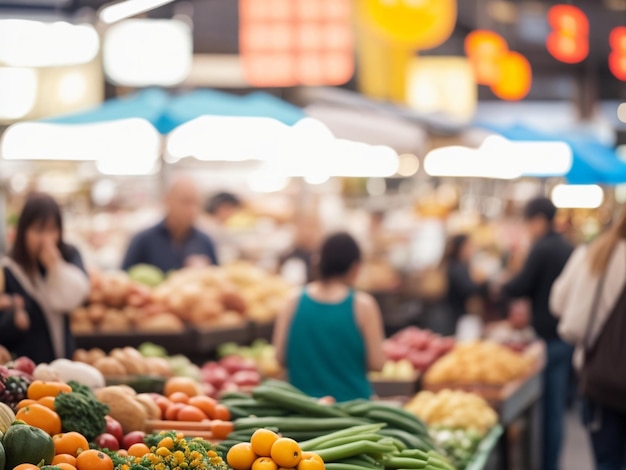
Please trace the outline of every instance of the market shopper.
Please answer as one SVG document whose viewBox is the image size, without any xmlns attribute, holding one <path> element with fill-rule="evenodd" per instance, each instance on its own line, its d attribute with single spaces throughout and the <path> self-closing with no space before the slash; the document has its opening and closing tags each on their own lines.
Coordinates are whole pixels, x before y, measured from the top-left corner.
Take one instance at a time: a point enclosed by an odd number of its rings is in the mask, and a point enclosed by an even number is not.
<svg viewBox="0 0 626 470">
<path fill-rule="evenodd" d="M 540 197 L 532 200 L 526 205 L 524 215 L 533 244 L 521 272 L 502 287 L 502 293 L 511 298 L 529 298 L 532 306 L 531 323 L 539 337 L 545 341 L 547 349 L 547 362 L 544 371 L 544 383 L 542 424 L 543 440 L 542 470 L 558 470 L 563 436 L 563 422 L 566 409 L 572 348 L 560 338 L 557 332 L 558 321 L 552 314 L 549 304 L 550 293 L 554 282 L 561 273 L 574 248 L 553 228 L 557 209 L 549 198 Z"/>
<path fill-rule="evenodd" d="M 156 225 L 134 236 L 129 246 L 123 262 L 122 269 L 127 270 L 138 264 L 146 264 L 158 267 L 165 272 L 180 269 L 186 266 L 217 265 L 218 261 L 213 241 L 205 234 L 196 228 L 194 224 L 200 212 L 201 204 L 199 191 L 193 178 L 183 176 L 173 180 L 166 192 L 164 200 L 165 212 L 165 218 Z"/>
<path fill-rule="evenodd" d="M 459 234 L 450 238 L 447 245 L 441 265 L 441 269 L 445 270 L 447 282 L 446 303 L 450 317 L 448 323 L 446 334 L 454 334 L 457 321 L 468 312 L 467 305 L 469 300 L 472 298 L 483 296 L 487 293 L 487 282 L 480 282 L 472 277 L 470 264 L 474 249 L 470 237 L 466 234 Z"/>
<path fill-rule="evenodd" d="M 19 218 L 15 241 L 9 256 L 2 260 L 3 286 L 4 295 L 13 299 L 9 306 L 4 302 L 4 309 L 0 314 L 0 344 L 8 349 L 13 355 L 30 357 L 35 363 L 50 362 L 58 358 L 71 357 L 74 348 L 67 314 L 82 304 L 89 294 L 90 284 L 79 253 L 75 248 L 64 242 L 61 211 L 55 200 L 47 194 L 33 194 L 28 198 Z"/>
<path fill-rule="evenodd" d="M 241 258 L 240 251 L 237 241 L 233 236 L 233 232 L 228 230 L 228 222 L 242 209 L 243 204 L 240 198 L 234 194 L 229 192 L 219 192 L 209 198 L 204 207 L 204 213 L 199 222 L 199 228 L 211 238 L 216 243 L 217 257 L 221 262 L 226 263 L 238 261 Z"/>
<path fill-rule="evenodd" d="M 289 381 L 308 395 L 316 397 L 332 396 L 338 401 L 373 397 L 373 390 L 367 378 L 368 370 L 380 370 L 385 362 L 382 347 L 384 333 L 381 313 L 374 299 L 367 294 L 354 291 L 353 287 L 359 268 L 362 253 L 355 240 L 349 234 L 339 233 L 326 238 L 321 248 L 319 263 L 320 281 L 307 285 L 299 295 L 291 301 L 285 311 L 277 320 L 273 340 L 279 361 L 286 366 Z"/>
<path fill-rule="evenodd" d="M 551 295 L 551 306 L 555 314 L 560 317 L 559 332 L 562 338 L 576 346 L 574 365 L 580 375 L 581 392 L 583 396 L 583 420 L 589 432 L 594 453 L 596 468 L 600 470 L 620 470 L 626 467 L 626 381 L 616 368 L 625 362 L 626 344 L 623 340 L 626 324 L 626 210 L 617 222 L 589 246 L 583 245 L 574 252 L 561 275 L 554 284 Z"/>
</svg>

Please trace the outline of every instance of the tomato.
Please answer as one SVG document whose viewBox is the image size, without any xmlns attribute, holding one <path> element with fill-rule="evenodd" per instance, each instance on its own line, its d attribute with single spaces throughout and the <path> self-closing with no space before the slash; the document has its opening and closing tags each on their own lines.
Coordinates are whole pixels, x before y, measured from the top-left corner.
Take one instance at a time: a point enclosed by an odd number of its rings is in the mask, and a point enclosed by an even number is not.
<svg viewBox="0 0 626 470">
<path fill-rule="evenodd" d="M 186 405 L 182 403 L 174 403 L 170 405 L 166 411 L 165 415 L 165 419 L 168 420 L 177 420 L 178 416 L 178 414 Z"/>
<path fill-rule="evenodd" d="M 234 423 L 227 421 L 217 420 L 211 421 L 211 432 L 214 439 L 221 440 L 225 440 L 230 433 L 234 431 Z"/>
<path fill-rule="evenodd" d="M 215 408 L 213 419 L 216 419 L 225 421 L 229 421 L 231 418 L 231 414 L 228 408 L 221 404 L 217 404 Z"/>
<path fill-rule="evenodd" d="M 197 396 L 189 398 L 189 405 L 193 405 L 201 410 L 206 414 L 209 419 L 215 419 L 215 409 L 218 403 L 217 400 L 207 396 Z"/>
<path fill-rule="evenodd" d="M 200 422 L 207 419 L 207 415 L 198 408 L 194 406 L 189 405 L 185 405 L 180 410 L 177 415 L 177 421 L 185 421 Z"/>
</svg>

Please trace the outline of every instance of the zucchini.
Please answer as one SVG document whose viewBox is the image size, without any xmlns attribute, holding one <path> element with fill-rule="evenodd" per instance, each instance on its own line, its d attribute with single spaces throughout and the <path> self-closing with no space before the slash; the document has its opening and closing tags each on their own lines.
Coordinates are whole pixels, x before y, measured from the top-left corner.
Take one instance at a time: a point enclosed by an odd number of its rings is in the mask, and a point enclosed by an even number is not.
<svg viewBox="0 0 626 470">
<path fill-rule="evenodd" d="M 430 443 L 430 439 L 426 440 L 421 437 L 402 430 L 396 429 L 383 428 L 379 433 L 384 436 L 393 438 L 399 440 L 405 444 L 408 449 L 415 449 L 426 452 L 434 449 L 434 446 Z"/>
<path fill-rule="evenodd" d="M 253 392 L 254 399 L 261 399 L 273 403 L 286 409 L 300 413 L 305 416 L 326 417 L 348 417 L 349 415 L 341 410 L 332 406 L 319 404 L 316 400 L 300 393 L 296 393 L 288 390 L 259 386 Z"/>
<path fill-rule="evenodd" d="M 366 417 L 374 422 L 382 422 L 388 424 L 389 427 L 399 429 L 414 434 L 422 436 L 427 436 L 428 434 L 425 425 L 415 417 L 409 418 L 390 410 L 373 409 L 367 413 Z"/>
<path fill-rule="evenodd" d="M 414 459 L 406 457 L 393 457 L 384 461 L 385 469 L 423 469 L 428 465 L 428 460 Z"/>
<path fill-rule="evenodd" d="M 251 399 L 251 395 L 247 393 L 236 391 L 229 391 L 231 392 L 226 392 L 220 395 L 220 401 L 227 401 L 233 399 Z"/>
<path fill-rule="evenodd" d="M 349 463 L 342 462 L 338 463 L 325 463 L 325 470 L 362 470 L 365 468 L 377 468 L 375 467 L 367 467 L 360 463 Z"/>
<path fill-rule="evenodd" d="M 377 424 L 367 424 L 365 425 L 355 426 L 328 434 L 328 432 L 317 438 L 302 442 L 300 442 L 300 446 L 303 451 L 311 451 L 319 446 L 337 439 L 350 436 L 356 436 L 361 434 L 376 433 L 384 426 Z"/>
<path fill-rule="evenodd" d="M 326 449 L 322 449 L 316 452 L 325 462 L 331 462 L 357 456 L 363 454 L 383 455 L 392 453 L 396 451 L 395 447 L 392 445 L 385 445 L 368 441 L 361 441 Z"/>
<path fill-rule="evenodd" d="M 360 420 L 353 418 L 322 418 L 314 419 L 299 417 L 268 417 L 262 418 L 244 418 L 234 421 L 235 431 L 250 429 L 267 428 L 265 427 L 276 428 L 281 432 L 296 431 L 321 431 L 330 432 L 345 429 L 364 424 L 368 424 Z"/>
<path fill-rule="evenodd" d="M 317 450 L 330 448 L 361 441 L 366 441 L 377 442 L 381 440 L 382 436 L 372 433 L 370 434 L 361 434 L 349 436 L 342 437 L 331 440 L 321 443 L 316 446 L 312 448 L 308 447 L 311 451 L 316 452 Z"/>
</svg>

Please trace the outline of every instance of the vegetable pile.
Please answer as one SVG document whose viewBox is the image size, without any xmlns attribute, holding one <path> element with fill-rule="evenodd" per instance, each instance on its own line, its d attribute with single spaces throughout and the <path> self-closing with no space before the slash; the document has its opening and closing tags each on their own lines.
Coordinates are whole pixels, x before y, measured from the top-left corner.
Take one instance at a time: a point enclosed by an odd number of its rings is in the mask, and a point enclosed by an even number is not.
<svg viewBox="0 0 626 470">
<path fill-rule="evenodd" d="M 90 441 L 94 440 L 97 436 L 104 432 L 106 427 L 106 423 L 105 416 L 109 413 L 109 408 L 98 400 L 93 392 L 87 387 L 72 381 L 67 384 L 71 387 L 71 393 L 58 393 L 54 401 L 54 405 L 56 412 L 61 419 L 63 432 L 75 431 L 81 433 Z"/>
<path fill-rule="evenodd" d="M 437 393 L 423 391 L 418 394 L 404 407 L 432 427 L 450 429 L 473 430 L 480 436 L 484 436 L 487 431 L 497 424 L 498 418 L 496 413 L 483 398 L 474 394 L 461 391 L 444 390 Z"/>
</svg>

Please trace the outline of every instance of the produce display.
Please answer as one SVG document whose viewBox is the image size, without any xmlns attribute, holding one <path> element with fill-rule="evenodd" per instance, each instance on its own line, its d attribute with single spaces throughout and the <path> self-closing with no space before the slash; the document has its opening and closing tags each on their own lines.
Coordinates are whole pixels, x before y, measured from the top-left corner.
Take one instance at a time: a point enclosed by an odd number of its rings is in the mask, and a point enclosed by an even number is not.
<svg viewBox="0 0 626 470">
<path fill-rule="evenodd" d="M 71 316 L 72 330 L 77 334 L 108 333 L 112 334 L 132 330 L 145 333 L 172 333 L 184 331 L 187 325 L 203 328 L 240 326 L 248 320 L 264 323 L 271 322 L 280 311 L 291 291 L 291 287 L 278 276 L 271 275 L 260 269 L 244 262 L 222 267 L 186 268 L 172 273 L 166 278 L 155 268 L 148 266 L 135 266 L 128 274 L 121 272 L 91 273 L 92 290 L 89 299 L 89 305 L 78 309 Z"/>
<path fill-rule="evenodd" d="M 435 385 L 455 383 L 462 384 L 482 384 L 500 386 L 512 381 L 528 376 L 531 372 L 534 364 L 533 360 L 506 347 L 489 341 L 477 341 L 457 345 L 452 351 L 437 361 L 426 373 L 424 379 L 425 383 L 429 385 Z"/>
<path fill-rule="evenodd" d="M 311 452 L 303 452 L 300 446 L 295 440 L 283 437 L 270 430 L 261 428 L 255 431 L 251 437 L 250 442 L 244 442 L 237 444 L 230 448 L 227 454 L 227 461 L 232 470 L 246 470 L 270 468 L 294 468 L 298 470 L 325 470 L 324 460 L 318 454 Z"/>
<path fill-rule="evenodd" d="M 480 436 L 484 436 L 488 430 L 497 424 L 498 416 L 484 399 L 474 394 L 461 391 L 442 390 L 436 393 L 425 391 L 418 393 L 404 408 L 416 415 L 430 427 L 457 430 L 472 430 Z"/>
<path fill-rule="evenodd" d="M 100 349 L 96 348 L 89 350 L 79 349 L 74 352 L 73 360 L 91 365 L 101 373 L 104 377 L 116 377 L 128 375 L 152 375 L 164 377 L 169 377 L 173 375 L 172 369 L 170 364 L 164 357 L 146 357 L 139 350 L 129 347 L 121 349 L 114 349 L 108 355 Z"/>
<path fill-rule="evenodd" d="M 389 371 L 385 376 L 388 377 L 395 375 L 399 376 L 400 379 L 406 377 L 406 360 L 410 363 L 415 371 L 424 372 L 441 357 L 451 351 L 455 347 L 455 342 L 454 338 L 440 336 L 427 330 L 422 330 L 416 327 L 407 327 L 394 335 L 385 341 L 383 347 L 383 351 L 387 358 Z"/>
<path fill-rule="evenodd" d="M 473 458 L 483 440 L 484 436 L 472 430 L 463 430 L 459 429 L 455 430 L 442 429 L 431 431 L 431 435 L 436 443 L 444 452 L 457 469 L 465 469 Z"/>
<path fill-rule="evenodd" d="M 253 360 L 256 364 L 258 370 L 263 377 L 272 378 L 277 378 L 283 375 L 283 369 L 277 361 L 275 347 L 263 339 L 256 339 L 250 347 L 240 346 L 235 343 L 224 343 L 218 350 L 218 354 L 221 358 L 228 356 L 238 356 L 247 359 Z"/>
<path fill-rule="evenodd" d="M 204 364 L 201 369 L 201 375 L 204 391 L 207 395 L 217 397 L 226 392 L 239 391 L 237 390 L 248 389 L 257 386 L 261 383 L 261 375 L 257 368 L 257 362 L 251 359 L 247 359 L 237 355 L 231 355 L 223 358 L 219 362 L 211 361 Z"/>
</svg>

